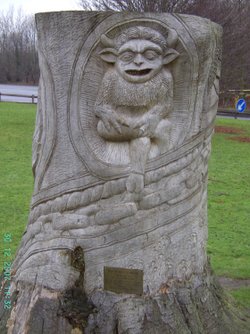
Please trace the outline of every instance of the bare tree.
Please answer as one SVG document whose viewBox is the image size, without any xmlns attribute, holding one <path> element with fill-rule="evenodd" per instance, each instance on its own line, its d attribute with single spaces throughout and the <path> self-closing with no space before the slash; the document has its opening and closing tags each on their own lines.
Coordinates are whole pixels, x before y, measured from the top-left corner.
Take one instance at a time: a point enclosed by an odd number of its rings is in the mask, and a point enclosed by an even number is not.
<svg viewBox="0 0 250 334">
<path fill-rule="evenodd" d="M 224 31 L 223 38 L 222 70 L 222 74 L 220 83 L 221 87 L 221 90 L 250 88 L 250 81 L 248 77 L 250 44 L 248 36 L 249 28 L 250 28 L 249 21 L 250 7 L 248 1 L 242 0 L 233 0 L 227 1 L 223 0 L 219 1 L 215 0 L 196 0 L 186 13 L 197 15 L 208 18 L 222 26 Z"/>
<path fill-rule="evenodd" d="M 188 8 L 193 2 L 193 0 L 160 0 L 156 1 L 146 0 L 95 0 L 92 1 L 88 0 L 79 0 L 78 3 L 80 7 L 86 10 L 104 10 L 125 11 L 148 12 L 175 12 L 182 11 Z"/>
<path fill-rule="evenodd" d="M 0 82 L 16 82 L 37 83 L 39 76 L 38 60 L 36 46 L 36 38 L 34 18 L 33 16 L 24 15 L 22 10 L 15 11 L 14 7 L 10 7 L 6 13 L 2 12 L 0 15 Z"/>
</svg>

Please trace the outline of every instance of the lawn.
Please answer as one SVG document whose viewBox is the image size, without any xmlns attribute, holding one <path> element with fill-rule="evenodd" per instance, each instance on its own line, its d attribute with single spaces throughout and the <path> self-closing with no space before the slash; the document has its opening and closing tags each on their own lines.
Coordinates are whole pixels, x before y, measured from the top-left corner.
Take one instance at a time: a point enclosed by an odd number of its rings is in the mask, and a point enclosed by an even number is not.
<svg viewBox="0 0 250 334">
<path fill-rule="evenodd" d="M 32 138 L 34 129 L 35 117 L 35 105 L 28 104 L 8 103 L 0 102 L 0 150 L 1 154 L 0 173 L 0 250 L 7 246 L 3 239 L 5 233 L 12 233 L 12 241 L 9 245 L 13 254 L 14 254 L 19 243 L 27 221 L 33 185 L 33 180 L 31 166 Z M 2 251 L 1 253 L 1 266 L 3 262 Z"/>
<path fill-rule="evenodd" d="M 245 121 L 237 119 L 233 119 L 217 118 L 216 125 L 217 130 L 212 141 L 212 152 L 209 164 L 208 205 L 209 237 L 207 250 L 211 261 L 212 267 L 217 276 L 223 276 L 233 278 L 246 279 L 250 279 L 250 121 Z M 242 288 L 230 291 L 234 298 L 250 309 L 250 288 Z"/>
<path fill-rule="evenodd" d="M 212 267 L 216 275 L 234 278 L 250 278 L 250 153 L 250 142 L 239 138 L 250 138 L 250 121 L 219 118 L 216 123 L 218 131 L 213 137 L 212 148 L 212 153 L 209 165 L 208 209 L 209 227 L 208 254 L 211 259 Z M 0 147 L 1 153 L 0 176 L 0 247 L 1 251 L 0 260 L 1 266 L 4 259 L 2 250 L 7 246 L 3 239 L 5 233 L 12 233 L 12 240 L 10 244 L 13 257 L 17 248 L 26 225 L 29 211 L 29 205 L 32 193 L 33 181 L 31 169 L 31 156 L 32 138 L 35 120 L 35 106 L 30 104 L 2 103 L 0 105 Z M 231 292 L 234 297 L 244 305 L 250 308 L 250 288 L 241 288 Z"/>
<path fill-rule="evenodd" d="M 250 278 L 250 153 L 250 142 L 241 142 L 242 138 L 250 138 L 250 121 L 246 121 L 221 118 L 217 120 L 217 127 L 218 131 L 213 138 L 212 145 L 212 153 L 209 164 L 208 208 L 209 232 L 208 253 L 211 258 L 212 266 L 217 275 L 235 278 Z M 230 133 L 222 133 L 226 131 Z"/>
</svg>

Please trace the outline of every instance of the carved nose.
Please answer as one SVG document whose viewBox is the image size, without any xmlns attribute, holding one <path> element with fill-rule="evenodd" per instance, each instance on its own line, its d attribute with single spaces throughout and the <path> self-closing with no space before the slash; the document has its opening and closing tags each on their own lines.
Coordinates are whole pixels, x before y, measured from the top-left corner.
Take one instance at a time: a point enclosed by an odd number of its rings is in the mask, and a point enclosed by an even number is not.
<svg viewBox="0 0 250 334">
<path fill-rule="evenodd" d="M 138 65 L 139 65 L 143 64 L 144 60 L 143 62 L 143 57 L 141 56 L 143 55 L 137 54 L 134 59 L 134 63 Z"/>
</svg>

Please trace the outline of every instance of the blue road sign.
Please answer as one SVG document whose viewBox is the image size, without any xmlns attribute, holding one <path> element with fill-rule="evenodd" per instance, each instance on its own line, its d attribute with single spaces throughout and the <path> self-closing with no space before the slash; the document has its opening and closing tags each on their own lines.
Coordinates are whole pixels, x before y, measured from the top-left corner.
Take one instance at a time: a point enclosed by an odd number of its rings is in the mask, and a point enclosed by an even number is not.
<svg viewBox="0 0 250 334">
<path fill-rule="evenodd" d="M 239 99 L 236 104 L 236 108 L 238 112 L 243 113 L 245 111 L 246 107 L 246 101 L 243 99 Z"/>
</svg>

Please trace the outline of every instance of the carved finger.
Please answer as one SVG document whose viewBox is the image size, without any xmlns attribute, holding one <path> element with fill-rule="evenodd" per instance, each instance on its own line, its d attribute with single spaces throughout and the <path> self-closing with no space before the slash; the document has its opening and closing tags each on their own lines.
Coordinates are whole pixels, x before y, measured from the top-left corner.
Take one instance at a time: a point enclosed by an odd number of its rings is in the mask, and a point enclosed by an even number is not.
<svg viewBox="0 0 250 334">
<path fill-rule="evenodd" d="M 130 126 L 129 122 L 127 121 L 122 117 L 118 117 L 117 120 L 120 124 L 128 127 Z"/>
<path fill-rule="evenodd" d="M 107 118 L 105 117 L 103 117 L 102 120 L 105 127 L 109 132 L 111 130 L 111 126 Z"/>
<path fill-rule="evenodd" d="M 98 117 L 102 118 L 103 117 L 101 116 L 106 114 L 106 109 L 102 107 L 104 106 L 97 105 L 95 109 L 95 113 Z"/>
<path fill-rule="evenodd" d="M 121 132 L 121 128 L 119 124 L 116 120 L 113 119 L 111 122 L 112 125 L 116 131 L 120 134 L 121 134 L 122 130 Z"/>
<path fill-rule="evenodd" d="M 138 121 L 137 121 L 132 124 L 132 128 L 134 129 L 143 127 L 145 125 L 145 121 L 143 119 Z"/>
</svg>

